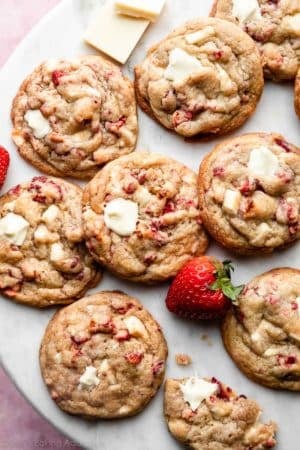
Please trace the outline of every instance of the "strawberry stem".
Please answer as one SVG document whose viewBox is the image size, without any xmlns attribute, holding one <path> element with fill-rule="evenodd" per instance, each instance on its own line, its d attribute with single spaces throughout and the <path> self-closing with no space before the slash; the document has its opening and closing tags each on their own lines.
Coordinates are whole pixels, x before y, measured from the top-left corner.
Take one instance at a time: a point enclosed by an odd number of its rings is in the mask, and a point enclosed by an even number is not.
<svg viewBox="0 0 300 450">
<path fill-rule="evenodd" d="M 240 294 L 244 288 L 244 285 L 236 286 L 233 285 L 231 279 L 231 274 L 234 270 L 234 266 L 232 264 L 230 260 L 225 260 L 222 265 L 216 267 L 216 280 L 210 287 L 211 290 L 216 291 L 220 289 L 227 298 L 231 300 L 234 305 L 238 305 L 238 298 Z"/>
</svg>

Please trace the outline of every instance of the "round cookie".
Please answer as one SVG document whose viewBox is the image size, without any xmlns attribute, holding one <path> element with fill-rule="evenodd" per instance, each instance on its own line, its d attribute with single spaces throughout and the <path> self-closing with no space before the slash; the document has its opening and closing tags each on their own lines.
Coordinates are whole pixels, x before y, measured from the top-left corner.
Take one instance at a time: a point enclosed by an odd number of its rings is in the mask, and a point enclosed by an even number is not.
<svg viewBox="0 0 300 450">
<path fill-rule="evenodd" d="M 79 298 L 90 288 L 95 286 L 100 279 L 101 274 L 98 267 L 89 254 L 83 242 L 82 217 L 82 209 L 81 205 L 82 191 L 79 187 L 62 180 L 39 175 L 26 184 L 16 186 L 0 198 L 0 292 L 18 302 L 37 307 L 45 307 L 56 304 L 65 304 L 70 303 Z"/>
<path fill-rule="evenodd" d="M 86 243 L 92 255 L 103 265 L 120 277 L 133 281 L 151 283 L 165 280 L 174 276 L 183 265 L 194 256 L 204 254 L 208 244 L 206 236 L 199 219 L 196 176 L 191 170 L 175 160 L 154 153 L 137 152 L 108 163 L 85 188 L 83 199 L 84 208 L 83 217 Z"/>
<path fill-rule="evenodd" d="M 286 389 L 300 392 L 300 271 L 295 269 L 283 268 L 272 270 L 257 277 L 247 284 L 238 300 L 239 307 L 233 312 L 228 313 L 223 323 L 222 332 L 224 344 L 228 352 L 240 369 L 250 378 L 260 384 L 276 389 Z"/>
<path fill-rule="evenodd" d="M 71 414 L 80 415 L 90 418 L 100 418 L 105 419 L 120 418 L 134 415 L 141 411 L 155 395 L 163 380 L 167 355 L 167 345 L 160 327 L 150 314 L 142 306 L 138 301 L 120 292 L 101 292 L 80 300 L 56 313 L 47 327 L 40 349 L 40 364 L 43 377 L 53 399 L 61 409 Z"/>
<path fill-rule="evenodd" d="M 211 235 L 222 245 L 239 254 L 248 254 L 269 253 L 276 249 L 288 245 L 300 237 L 299 220 L 300 190 L 300 149 L 285 141 L 281 135 L 275 134 L 254 133 L 241 136 L 225 141 L 218 145 L 204 159 L 200 167 L 198 182 L 201 215 L 204 225 Z"/>
<path fill-rule="evenodd" d="M 174 31 L 158 44 L 150 49 L 145 60 L 135 68 L 135 85 L 138 102 L 142 109 L 168 129 L 173 130 L 180 135 L 188 137 L 197 136 L 212 136 L 230 132 L 243 124 L 254 111 L 259 100 L 263 89 L 263 77 L 260 55 L 252 39 L 237 26 L 220 19 L 210 18 L 200 18 L 194 21 L 189 22 Z"/>
<path fill-rule="evenodd" d="M 300 118 L 300 69 L 297 74 L 297 76 L 295 80 L 294 99 L 295 110 L 299 118 Z"/>
<path fill-rule="evenodd" d="M 214 378 L 202 379 L 193 377 L 181 379 L 168 379 L 165 384 L 165 392 L 164 413 L 170 432 L 176 439 L 195 450 L 258 450 L 273 448 L 276 444 L 275 435 L 277 428 L 276 423 L 262 424 L 259 419 L 262 410 L 257 402 L 236 393 L 229 387 Z"/>
<path fill-rule="evenodd" d="M 300 30 L 299 26 L 300 14 L 300 2 L 287 0 L 214 0 L 214 4 L 210 15 L 230 21 L 238 25 L 253 38 L 261 54 L 265 76 L 276 81 L 290 80 L 295 78 L 300 61 Z"/>
<path fill-rule="evenodd" d="M 48 61 L 37 67 L 22 84 L 13 102 L 11 114 L 13 125 L 12 137 L 22 157 L 40 170 L 50 175 L 65 177 L 69 176 L 81 179 L 91 179 L 103 164 L 125 154 L 132 152 L 135 148 L 138 130 L 137 125 L 136 104 L 132 82 L 123 76 L 118 66 L 99 56 L 85 56 L 76 59 Z"/>
</svg>

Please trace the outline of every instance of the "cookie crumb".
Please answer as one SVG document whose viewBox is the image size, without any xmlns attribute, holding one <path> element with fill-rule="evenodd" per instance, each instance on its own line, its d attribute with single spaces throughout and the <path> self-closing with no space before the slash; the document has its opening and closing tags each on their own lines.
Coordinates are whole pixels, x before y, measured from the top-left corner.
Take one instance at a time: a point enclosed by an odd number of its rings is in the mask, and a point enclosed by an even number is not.
<svg viewBox="0 0 300 450">
<path fill-rule="evenodd" d="M 181 366 L 187 366 L 191 364 L 192 362 L 192 360 L 190 356 L 186 354 L 176 354 L 175 359 L 177 364 Z"/>
<path fill-rule="evenodd" d="M 207 346 L 212 346 L 213 344 L 213 343 L 210 337 L 206 334 L 202 334 L 200 337 L 202 341 L 204 341 L 209 345 Z"/>
</svg>

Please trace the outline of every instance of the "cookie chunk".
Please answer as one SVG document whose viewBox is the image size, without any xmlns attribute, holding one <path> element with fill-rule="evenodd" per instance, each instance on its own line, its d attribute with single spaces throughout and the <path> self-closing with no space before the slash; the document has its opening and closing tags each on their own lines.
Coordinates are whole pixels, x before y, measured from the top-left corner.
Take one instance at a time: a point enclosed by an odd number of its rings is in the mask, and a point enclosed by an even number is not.
<svg viewBox="0 0 300 450">
<path fill-rule="evenodd" d="M 222 333 L 225 346 L 230 355 L 241 370 L 251 379 L 266 386 L 276 389 L 286 389 L 300 392 L 300 270 L 285 268 L 282 269 L 274 269 L 255 278 L 245 287 L 238 301 L 239 306 L 234 312 L 230 312 L 224 320 Z"/>
<path fill-rule="evenodd" d="M 263 85 L 263 78 L 260 55 L 252 39 L 237 26 L 220 19 L 208 18 L 202 18 L 188 23 L 174 31 L 158 44 L 150 49 L 144 62 L 135 68 L 136 79 L 135 83 L 138 102 L 143 110 L 158 121 L 165 127 L 183 136 L 190 137 L 197 135 L 202 136 L 218 135 L 234 130 L 243 124 L 254 111 L 262 93 Z"/>
<path fill-rule="evenodd" d="M 179 269 L 193 256 L 203 254 L 207 247 L 207 239 L 199 220 L 199 214 L 195 174 L 181 163 L 157 154 L 139 152 L 121 158 L 108 164 L 87 186 L 84 193 L 84 229 L 87 245 L 92 255 L 102 264 L 119 276 L 134 281 L 151 283 L 165 280 L 176 275 Z"/>
<path fill-rule="evenodd" d="M 216 146 L 212 152 L 206 156 L 201 165 L 199 176 L 199 192 L 201 215 L 204 225 L 213 237 L 222 245 L 233 251 L 242 254 L 268 253 L 293 242 L 300 237 L 299 220 L 300 190 L 300 149 L 285 141 L 281 135 L 260 133 L 240 136 L 226 141 Z"/>
<path fill-rule="evenodd" d="M 159 325 L 138 301 L 120 292 L 102 292 L 80 300 L 56 313 L 47 328 L 40 348 L 40 364 L 43 377 L 53 399 L 61 409 L 71 414 L 103 419 L 120 418 L 134 415 L 141 411 L 155 395 L 163 380 L 167 355 L 167 346 Z"/>
<path fill-rule="evenodd" d="M 100 271 L 84 245 L 83 239 L 81 202 L 82 198 L 82 191 L 79 187 L 61 180 L 44 176 L 34 177 L 29 183 L 16 186 L 0 198 L 0 291 L 10 298 L 22 303 L 38 307 L 45 307 L 56 304 L 67 304 L 84 295 L 87 290 L 97 284 L 100 278 Z"/>
<path fill-rule="evenodd" d="M 134 91 L 131 81 L 124 77 L 118 67 L 100 56 L 84 56 L 78 59 L 49 61 L 42 64 L 24 81 L 13 103 L 11 115 L 14 127 L 12 137 L 22 157 L 40 170 L 51 175 L 64 177 L 69 176 L 82 179 L 91 179 L 102 165 L 134 150 L 137 137 L 137 121 Z"/>
<path fill-rule="evenodd" d="M 295 110 L 299 118 L 300 118 L 300 69 L 297 74 L 297 76 L 295 82 L 294 100 Z"/>
<path fill-rule="evenodd" d="M 202 379 L 193 377 L 178 380 L 168 379 L 165 385 L 165 403 L 164 408 L 166 420 L 171 434 L 178 440 L 195 450 L 258 450 L 273 448 L 276 444 L 275 435 L 277 428 L 275 423 L 264 424 L 260 422 L 261 407 L 254 400 L 248 399 L 243 395 L 238 395 L 230 388 L 214 378 Z"/>
<path fill-rule="evenodd" d="M 253 38 L 261 54 L 265 76 L 276 81 L 295 79 L 300 61 L 300 1 L 290 0 L 215 0 L 211 14 L 216 17 L 230 21 L 238 25 Z"/>
</svg>

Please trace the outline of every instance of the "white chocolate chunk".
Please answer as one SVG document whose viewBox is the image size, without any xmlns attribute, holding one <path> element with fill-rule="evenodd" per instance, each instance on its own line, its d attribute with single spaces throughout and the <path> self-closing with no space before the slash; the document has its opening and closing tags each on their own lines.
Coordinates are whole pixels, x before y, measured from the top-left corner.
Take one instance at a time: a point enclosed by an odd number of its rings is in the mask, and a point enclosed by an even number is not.
<svg viewBox="0 0 300 450">
<path fill-rule="evenodd" d="M 141 320 L 135 316 L 128 316 L 130 317 L 126 317 L 123 321 L 125 324 L 130 334 L 131 335 L 135 337 L 143 337 L 147 336 L 147 332 L 145 327 Z"/>
<path fill-rule="evenodd" d="M 87 366 L 84 373 L 83 374 L 80 378 L 79 380 L 81 388 L 85 389 L 94 386 L 92 387 L 99 385 L 100 381 L 100 380 L 97 375 L 97 370 L 95 367 L 91 366 Z"/>
<path fill-rule="evenodd" d="M 264 356 L 268 357 L 277 355 L 279 351 L 278 350 L 277 348 L 273 348 L 271 347 L 264 352 Z"/>
<path fill-rule="evenodd" d="M 115 0 L 115 10 L 118 14 L 122 14 L 133 17 L 145 19 L 154 22 L 158 18 L 162 11 L 163 7 L 165 3 L 165 0 Z"/>
<path fill-rule="evenodd" d="M 106 372 L 110 370 L 110 367 L 107 359 L 104 359 L 101 363 L 100 367 L 100 371 L 102 372 Z"/>
<path fill-rule="evenodd" d="M 199 31 L 192 33 L 189 34 L 185 36 L 186 41 L 190 44 L 200 44 L 207 40 L 209 38 L 215 35 L 215 31 L 213 27 L 212 26 L 208 26 L 203 29 Z"/>
<path fill-rule="evenodd" d="M 7 239 L 10 242 L 18 246 L 22 245 L 26 238 L 27 233 L 29 226 L 29 222 L 26 221 L 22 216 L 12 213 L 9 213 L 0 220 L 0 237 Z"/>
<path fill-rule="evenodd" d="M 274 176 L 278 171 L 280 167 L 279 161 L 275 154 L 268 148 L 262 145 L 261 147 L 253 149 L 251 152 L 249 161 L 248 168 L 252 175 L 257 176 Z"/>
<path fill-rule="evenodd" d="M 135 231 L 138 218 L 138 204 L 129 200 L 118 198 L 108 203 L 105 209 L 104 214 L 104 221 L 106 226 L 110 229 L 116 233 L 121 236 L 129 236 Z"/>
<path fill-rule="evenodd" d="M 220 83 L 220 88 L 222 92 L 226 92 L 231 91 L 233 87 L 233 83 L 226 71 L 223 68 L 220 64 L 216 64 L 216 67 L 218 72 Z"/>
<path fill-rule="evenodd" d="M 256 229 L 256 233 L 254 238 L 250 241 L 251 244 L 255 246 L 260 246 L 265 245 L 265 242 L 268 237 L 272 231 L 272 228 L 266 223 L 261 223 Z"/>
<path fill-rule="evenodd" d="M 282 27 L 286 30 L 293 33 L 295 36 L 300 37 L 300 13 L 297 13 L 297 14 L 290 16 L 285 16 L 283 19 L 282 23 Z"/>
<path fill-rule="evenodd" d="M 25 113 L 24 117 L 30 128 L 32 128 L 34 136 L 38 139 L 44 138 L 47 134 L 51 132 L 51 128 L 49 123 L 47 119 L 43 116 L 40 110 L 29 110 Z"/>
<path fill-rule="evenodd" d="M 52 234 L 44 224 L 40 224 L 36 229 L 34 233 L 34 240 L 38 243 L 44 243 L 51 242 L 53 238 Z"/>
<path fill-rule="evenodd" d="M 229 214 L 237 214 L 237 213 L 239 209 L 242 197 L 241 192 L 228 189 L 225 192 L 223 204 L 223 210 Z"/>
<path fill-rule="evenodd" d="M 256 330 L 253 334 L 252 332 L 251 339 L 254 342 L 259 342 L 262 338 L 262 336 L 260 332 L 258 331 L 260 330 Z"/>
<path fill-rule="evenodd" d="M 164 73 L 165 78 L 171 81 L 177 82 L 181 82 L 188 78 L 192 75 L 203 71 L 204 67 L 198 59 L 179 48 L 175 48 L 170 52 L 169 57 L 169 64 Z"/>
<path fill-rule="evenodd" d="M 116 14 L 114 8 L 113 2 L 109 1 L 95 14 L 97 15 L 86 31 L 84 38 L 86 42 L 101 51 L 123 64 L 127 61 L 129 57 L 148 26 L 150 22 L 147 20 L 135 18 L 123 15 Z"/>
<path fill-rule="evenodd" d="M 204 400 L 208 398 L 214 394 L 218 391 L 218 385 L 215 383 L 211 383 L 201 379 L 192 377 L 188 379 L 184 384 L 180 384 L 180 388 L 183 394 L 184 399 L 190 406 L 193 411 L 196 411 L 202 402 Z"/>
<path fill-rule="evenodd" d="M 262 18 L 260 7 L 257 0 L 233 0 L 233 2 L 232 15 L 237 18 L 240 22 L 244 23 L 250 20 L 261 20 Z"/>
<path fill-rule="evenodd" d="M 65 253 L 62 244 L 58 243 L 55 243 L 51 245 L 50 255 L 50 259 L 52 262 L 56 262 L 61 260 L 64 259 L 65 255 Z"/>
<path fill-rule="evenodd" d="M 43 213 L 42 218 L 43 220 L 48 223 L 51 223 L 56 220 L 59 214 L 59 209 L 56 205 L 52 205 L 47 208 L 47 210 Z"/>
<path fill-rule="evenodd" d="M 58 364 L 60 364 L 62 361 L 62 357 L 61 353 L 56 353 L 54 357 L 55 362 Z"/>
</svg>

